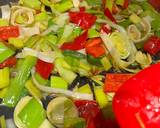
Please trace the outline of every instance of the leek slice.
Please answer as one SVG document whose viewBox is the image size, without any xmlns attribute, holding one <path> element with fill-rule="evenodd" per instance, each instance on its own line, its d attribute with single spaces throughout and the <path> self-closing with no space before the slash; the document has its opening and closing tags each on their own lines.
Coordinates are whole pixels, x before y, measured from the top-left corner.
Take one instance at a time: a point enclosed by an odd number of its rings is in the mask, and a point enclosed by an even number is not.
<svg viewBox="0 0 160 128">
<path fill-rule="evenodd" d="M 41 102 L 29 96 L 25 96 L 27 97 L 22 98 L 18 103 L 15 109 L 14 114 L 14 121 L 17 127 L 20 128 L 39 128 L 46 120 L 46 115 L 45 110 L 44 110 L 42 105 Z M 51 127 L 47 127 L 45 128 L 49 128 Z"/>
<path fill-rule="evenodd" d="M 130 51 L 129 51 L 127 46 L 125 42 L 125 38 L 123 36 L 120 32 L 115 32 L 111 34 L 110 37 L 111 41 L 112 41 L 114 46 L 117 50 L 117 52 L 119 52 L 121 59 L 125 59 L 130 55 Z"/>
<path fill-rule="evenodd" d="M 78 111 L 76 107 L 72 101 L 72 100 L 69 99 L 65 97 L 58 97 L 54 99 L 48 104 L 47 111 L 47 116 L 51 123 L 55 125 L 60 128 L 64 128 L 64 119 L 67 118 L 73 118 L 78 117 Z"/>
<path fill-rule="evenodd" d="M 11 24 L 14 25 L 26 26 L 32 24 L 34 21 L 34 14 L 36 13 L 35 10 L 34 10 L 30 8 L 19 6 L 12 6 L 11 11 L 12 11 L 11 20 Z M 20 24 L 16 22 L 16 18 L 19 16 L 23 16 L 21 15 L 25 16 L 23 17 L 24 19 L 24 23 Z"/>
<path fill-rule="evenodd" d="M 45 111 L 41 105 L 36 99 L 32 98 L 25 106 L 18 114 L 18 118 L 25 124 L 27 128 L 39 128 L 39 127 L 44 120 L 45 120 L 46 116 Z"/>
<path fill-rule="evenodd" d="M 141 31 L 136 27 L 138 26 L 131 24 L 133 25 L 128 26 L 127 30 L 128 36 L 129 34 L 130 39 L 132 39 L 134 43 L 139 43 L 144 41 L 148 39 L 151 34 L 151 24 L 149 20 L 148 21 L 147 17 L 146 17 L 142 19 L 140 23 L 139 23 L 142 28 L 142 31 Z"/>
<path fill-rule="evenodd" d="M 122 60 L 119 53 L 115 48 L 111 39 L 110 40 L 110 36 L 104 33 L 101 33 L 100 37 L 101 37 L 104 43 L 104 44 L 108 50 L 111 55 L 111 56 L 113 59 L 114 67 L 117 69 L 123 69 L 127 71 L 135 73 L 141 70 L 139 69 L 129 69 L 128 66 L 134 62 L 135 62 L 135 56 L 137 52 L 137 50 L 134 44 L 128 37 L 128 35 L 125 29 L 122 27 L 118 25 L 111 22 L 111 21 L 100 19 L 98 19 L 97 22 L 100 23 L 106 23 L 110 26 L 114 28 L 120 32 L 124 38 L 125 40 L 125 44 L 127 48 L 130 53 L 130 54 L 127 59 L 128 60 Z"/>
<path fill-rule="evenodd" d="M 0 7 L 2 14 L 2 19 L 4 19 L 8 21 L 9 22 L 11 14 L 11 9 L 9 5 L 5 5 Z"/>
</svg>

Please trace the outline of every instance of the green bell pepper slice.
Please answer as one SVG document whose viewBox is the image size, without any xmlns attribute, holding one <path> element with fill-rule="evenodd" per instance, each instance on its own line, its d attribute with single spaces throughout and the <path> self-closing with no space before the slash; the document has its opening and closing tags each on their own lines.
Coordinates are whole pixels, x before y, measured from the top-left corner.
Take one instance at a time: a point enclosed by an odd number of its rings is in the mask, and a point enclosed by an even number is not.
<svg viewBox="0 0 160 128">
<path fill-rule="evenodd" d="M 97 66 L 102 66 L 101 59 L 103 57 L 100 57 L 96 58 L 90 55 L 87 55 L 87 59 L 89 63 Z"/>
<path fill-rule="evenodd" d="M 70 50 L 64 50 L 63 53 L 64 56 L 70 56 L 77 59 L 85 59 L 87 57 L 85 55 L 79 52 Z"/>
</svg>

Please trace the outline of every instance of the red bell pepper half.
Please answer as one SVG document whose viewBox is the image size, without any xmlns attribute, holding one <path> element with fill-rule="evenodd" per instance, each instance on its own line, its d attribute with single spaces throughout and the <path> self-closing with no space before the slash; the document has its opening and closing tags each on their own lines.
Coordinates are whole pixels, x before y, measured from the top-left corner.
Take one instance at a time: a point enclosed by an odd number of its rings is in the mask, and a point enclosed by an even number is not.
<svg viewBox="0 0 160 128">
<path fill-rule="evenodd" d="M 86 43 L 85 47 L 86 53 L 91 55 L 96 58 L 101 56 L 105 54 L 105 50 L 103 46 L 102 47 L 102 42 L 101 38 L 95 38 L 88 40 Z"/>
<path fill-rule="evenodd" d="M 110 92 L 115 92 L 129 79 L 134 76 L 134 74 L 130 74 L 124 73 L 126 74 L 120 73 L 107 73 L 106 75 L 104 88 L 104 92 L 107 92 L 105 93 Z"/>
<path fill-rule="evenodd" d="M 88 30 L 86 31 L 74 40 L 74 42 L 70 43 L 64 43 L 61 47 L 62 50 L 79 50 L 84 48 L 85 46 L 86 41 L 88 37 Z"/>
<path fill-rule="evenodd" d="M 92 24 L 93 26 L 96 21 L 97 17 L 94 15 L 87 13 L 83 11 L 79 11 L 81 12 L 69 12 L 70 20 L 72 22 L 76 24 L 82 28 L 83 29 L 87 29 L 91 28 Z"/>
<path fill-rule="evenodd" d="M 13 37 L 18 37 L 19 35 L 19 27 L 17 26 L 3 26 L 1 27 L 0 28 L 0 39 L 4 40 L 8 40 L 8 38 Z"/>
<path fill-rule="evenodd" d="M 36 67 L 36 72 L 38 72 L 42 78 L 43 77 L 44 79 L 48 79 L 48 78 L 50 75 L 53 69 L 54 65 L 52 63 L 48 63 L 43 61 L 39 59 L 38 58 L 37 63 L 35 67 Z"/>
<path fill-rule="evenodd" d="M 8 67 L 12 67 L 16 65 L 17 59 L 15 57 L 11 57 L 9 58 L 2 63 L 0 63 L 0 68 Z"/>
<path fill-rule="evenodd" d="M 113 109 L 117 120 L 121 128 L 160 128 L 160 77 L 159 79 L 160 73 L 160 63 L 150 66 L 150 67 L 143 70 L 134 76 L 122 85 L 116 93 L 113 99 Z"/>
</svg>

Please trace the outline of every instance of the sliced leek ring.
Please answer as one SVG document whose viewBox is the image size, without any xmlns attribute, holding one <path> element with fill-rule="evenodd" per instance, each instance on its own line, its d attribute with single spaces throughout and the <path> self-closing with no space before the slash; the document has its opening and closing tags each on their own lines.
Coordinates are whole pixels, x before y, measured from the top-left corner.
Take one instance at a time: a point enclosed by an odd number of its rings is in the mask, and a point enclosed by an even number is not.
<svg viewBox="0 0 160 128">
<path fill-rule="evenodd" d="M 142 29 L 143 33 L 142 35 L 142 32 L 139 31 L 135 24 L 134 26 L 133 24 L 129 26 L 128 25 L 127 32 L 131 40 L 135 43 L 139 43 L 144 41 L 148 39 L 148 38 L 151 34 L 151 25 L 148 19 L 147 20 L 147 16 L 145 19 L 144 17 L 140 23 L 141 26 L 143 30 Z M 145 36 L 142 36 L 143 35 Z"/>
<path fill-rule="evenodd" d="M 145 54 L 140 51 L 139 50 L 136 54 L 136 60 L 140 65 L 142 69 L 147 67 L 152 63 L 152 59 L 150 55 L 151 54 L 146 53 L 148 54 Z"/>
<path fill-rule="evenodd" d="M 22 110 L 25 106 L 26 105 L 27 105 L 32 98 L 33 97 L 27 96 L 23 98 L 22 98 L 18 103 L 14 111 L 14 121 L 17 127 L 20 128 L 27 128 L 23 122 L 18 118 L 18 115 Z"/>
<path fill-rule="evenodd" d="M 36 13 L 35 10 L 25 7 L 17 6 L 12 6 L 11 11 L 11 15 L 12 13 L 11 17 L 11 21 L 10 21 L 12 25 L 25 26 L 32 24 L 34 21 L 34 14 Z M 20 24 L 16 22 L 16 18 L 19 16 L 22 17 L 20 16 L 25 16 L 27 20 L 23 22 L 25 23 L 21 24 Z"/>
<path fill-rule="evenodd" d="M 54 99 L 51 101 L 50 102 L 47 107 L 47 116 L 49 120 L 51 123 L 59 128 L 63 128 L 64 126 L 64 118 L 71 118 L 78 117 L 78 112 L 76 107 L 72 101 L 72 100 L 69 99 L 65 97 L 60 96 L 62 97 L 58 97 Z"/>
<path fill-rule="evenodd" d="M 27 128 L 27 126 L 22 122 L 18 116 L 18 115 L 29 102 L 33 97 L 27 96 L 23 98 L 18 102 L 18 103 L 14 111 L 14 121 L 17 127 L 20 128 Z M 40 128 L 54 128 L 51 124 L 46 118 L 39 127 Z M 38 102 L 42 105 L 41 101 Z"/>
<path fill-rule="evenodd" d="M 137 39 L 138 41 L 141 37 L 141 33 L 135 25 L 130 25 L 128 28 L 128 34 L 131 39 L 132 40 L 136 42 Z"/>
<path fill-rule="evenodd" d="M 110 37 L 111 41 L 112 41 L 114 46 L 119 54 L 121 58 L 122 59 L 126 59 L 130 54 L 130 53 L 126 45 L 125 41 L 126 41 L 120 32 L 115 32 L 111 34 Z"/>
</svg>

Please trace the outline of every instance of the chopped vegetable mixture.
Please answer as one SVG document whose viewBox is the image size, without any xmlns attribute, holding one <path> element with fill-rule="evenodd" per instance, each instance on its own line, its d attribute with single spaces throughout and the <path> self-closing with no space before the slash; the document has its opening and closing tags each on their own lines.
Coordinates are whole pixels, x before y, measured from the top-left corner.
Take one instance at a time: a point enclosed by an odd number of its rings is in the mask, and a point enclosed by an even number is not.
<svg viewBox="0 0 160 128">
<path fill-rule="evenodd" d="M 1 15 L 0 20 L 0 104 L 0 128 L 159 128 L 160 117 L 159 112 L 159 83 L 160 57 L 160 0 L 66 0 L 20 0 L 15 3 L 11 3 L 7 5 L 0 6 Z"/>
</svg>

